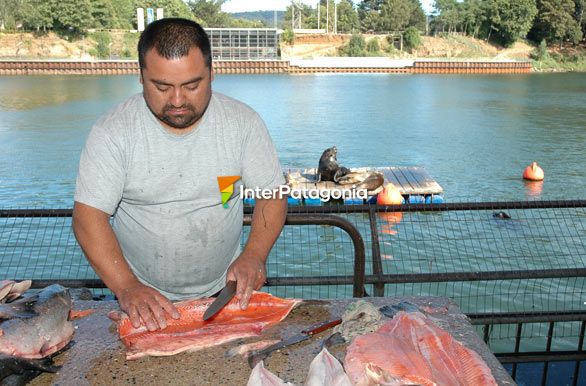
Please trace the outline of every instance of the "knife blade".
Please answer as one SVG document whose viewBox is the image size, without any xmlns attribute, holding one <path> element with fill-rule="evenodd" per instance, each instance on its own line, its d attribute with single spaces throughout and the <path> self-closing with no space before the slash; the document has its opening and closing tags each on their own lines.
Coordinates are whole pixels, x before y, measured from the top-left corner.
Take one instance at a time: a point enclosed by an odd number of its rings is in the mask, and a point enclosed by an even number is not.
<svg viewBox="0 0 586 386">
<path fill-rule="evenodd" d="M 298 343 L 306 340 L 310 338 L 314 335 L 336 326 L 342 322 L 341 317 L 316 324 L 287 339 L 281 341 L 259 351 L 253 353 L 248 357 L 248 361 L 250 368 L 254 368 L 258 362 L 268 357 L 272 352 Z"/>
<path fill-rule="evenodd" d="M 218 296 L 206 310 L 203 316 L 203 320 L 206 321 L 216 315 L 235 295 L 237 286 L 235 281 L 228 281 Z"/>
</svg>

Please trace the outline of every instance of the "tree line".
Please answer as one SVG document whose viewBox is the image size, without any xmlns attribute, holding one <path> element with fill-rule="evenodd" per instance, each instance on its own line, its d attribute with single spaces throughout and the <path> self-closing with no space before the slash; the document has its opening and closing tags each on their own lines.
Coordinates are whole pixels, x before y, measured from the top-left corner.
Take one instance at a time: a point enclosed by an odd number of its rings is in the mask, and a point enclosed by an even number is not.
<svg viewBox="0 0 586 386">
<path fill-rule="evenodd" d="M 586 34 L 586 0 L 435 0 L 435 9 L 432 15 L 426 16 L 418 0 L 365 0 L 359 1 L 341 0 L 335 5 L 333 0 L 321 0 L 315 7 L 295 2 L 286 9 L 281 26 L 286 29 L 301 28 L 319 28 L 338 33 L 388 33 L 405 30 L 410 27 L 432 34 L 463 34 L 508 45 L 526 37 L 537 42 L 559 43 L 568 42 L 579 43 Z M 136 29 L 136 8 L 163 8 L 166 16 L 184 17 L 196 20 L 206 27 L 267 27 L 266 22 L 241 19 L 221 11 L 221 6 L 228 0 L 192 0 L 187 2 L 180 0 L 0 0 L 0 29 L 44 32 L 50 30 L 63 34 L 82 34 L 88 29 Z"/>
</svg>

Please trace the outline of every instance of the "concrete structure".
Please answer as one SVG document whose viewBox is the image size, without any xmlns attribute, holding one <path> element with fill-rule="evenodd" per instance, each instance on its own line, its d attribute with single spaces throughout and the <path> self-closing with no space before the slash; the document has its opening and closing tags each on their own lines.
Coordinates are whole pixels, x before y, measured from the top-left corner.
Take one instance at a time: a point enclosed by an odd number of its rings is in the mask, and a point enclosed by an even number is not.
<svg viewBox="0 0 586 386">
<path fill-rule="evenodd" d="M 256 29 L 220 28 L 206 28 L 212 47 L 212 56 L 214 60 L 255 60 L 278 59 L 278 52 L 279 42 L 277 29 L 260 28 Z"/>
</svg>

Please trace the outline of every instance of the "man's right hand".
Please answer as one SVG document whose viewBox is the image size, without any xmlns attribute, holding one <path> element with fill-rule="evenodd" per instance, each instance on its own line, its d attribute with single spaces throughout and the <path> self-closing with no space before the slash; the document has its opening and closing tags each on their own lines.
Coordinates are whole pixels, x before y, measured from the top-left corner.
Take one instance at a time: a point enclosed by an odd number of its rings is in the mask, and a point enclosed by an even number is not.
<svg viewBox="0 0 586 386">
<path fill-rule="evenodd" d="M 174 319 L 178 319 L 180 314 L 171 301 L 154 289 L 141 283 L 137 283 L 120 291 L 117 296 L 120 307 L 129 317 L 133 327 L 137 328 L 143 323 L 149 331 L 165 328 L 167 326 L 166 313 Z"/>
</svg>

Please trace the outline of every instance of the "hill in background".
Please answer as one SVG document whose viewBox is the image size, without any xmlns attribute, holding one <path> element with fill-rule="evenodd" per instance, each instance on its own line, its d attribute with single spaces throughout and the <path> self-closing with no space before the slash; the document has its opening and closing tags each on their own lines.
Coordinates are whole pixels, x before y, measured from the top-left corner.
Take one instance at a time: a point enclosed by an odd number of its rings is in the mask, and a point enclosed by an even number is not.
<svg viewBox="0 0 586 386">
<path fill-rule="evenodd" d="M 253 21 L 261 21 L 268 28 L 274 28 L 274 11 L 255 11 L 253 12 L 246 12 L 230 13 L 230 15 L 236 19 L 243 19 Z M 277 11 L 277 28 L 283 28 L 284 22 L 284 11 Z"/>
</svg>

